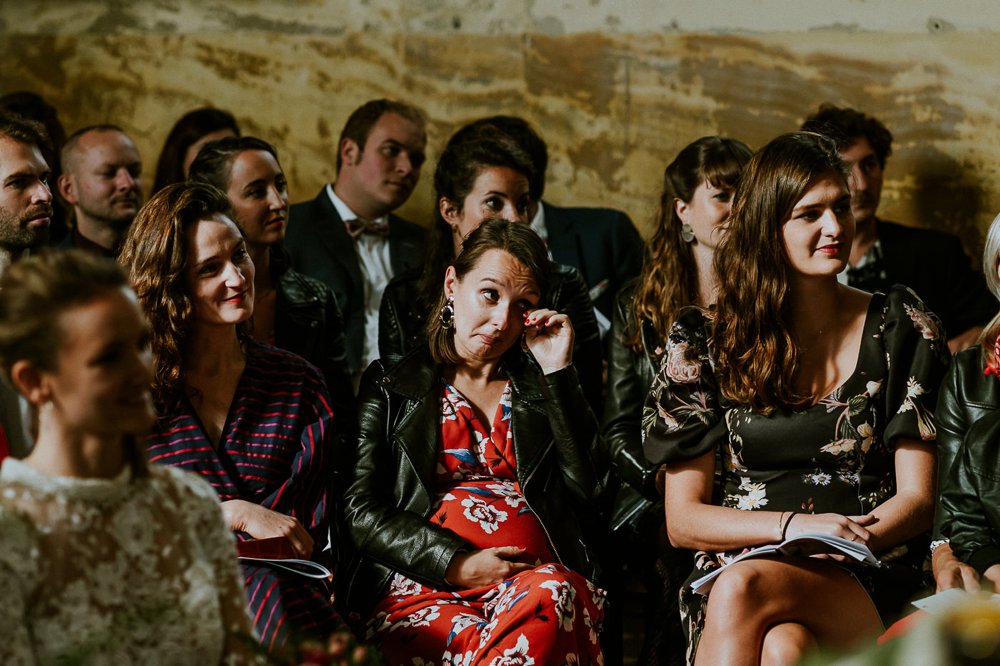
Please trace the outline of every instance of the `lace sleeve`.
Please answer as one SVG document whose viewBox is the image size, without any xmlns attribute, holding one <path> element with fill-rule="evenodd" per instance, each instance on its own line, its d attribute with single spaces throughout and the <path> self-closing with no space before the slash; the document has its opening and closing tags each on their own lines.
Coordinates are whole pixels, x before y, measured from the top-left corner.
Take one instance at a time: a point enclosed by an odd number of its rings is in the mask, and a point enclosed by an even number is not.
<svg viewBox="0 0 1000 666">
<path fill-rule="evenodd" d="M 262 663 L 258 644 L 247 609 L 246 595 L 238 563 L 234 537 L 225 522 L 218 499 L 214 491 L 205 481 L 194 475 L 180 472 L 177 479 L 188 488 L 191 496 L 189 514 L 198 526 L 198 532 L 202 537 L 204 549 L 214 571 L 224 632 L 223 663 L 231 666 Z"/>
<path fill-rule="evenodd" d="M 710 356 L 707 332 L 709 321 L 703 310 L 693 307 L 683 309 L 668 335 L 667 348 L 659 369 L 655 375 L 643 412 L 643 446 L 647 459 L 656 464 L 676 462 L 693 459 L 714 449 L 718 441 L 717 430 L 725 427 L 719 404 L 718 389 Z"/>
<path fill-rule="evenodd" d="M 27 617 L 27 600 L 37 572 L 34 557 L 37 553 L 30 527 L 0 504 L 0 532 L 3 536 L 3 548 L 0 553 L 0 624 L 3 628 L 3 639 L 0 643 L 0 663 L 7 665 L 36 664 Z"/>
</svg>

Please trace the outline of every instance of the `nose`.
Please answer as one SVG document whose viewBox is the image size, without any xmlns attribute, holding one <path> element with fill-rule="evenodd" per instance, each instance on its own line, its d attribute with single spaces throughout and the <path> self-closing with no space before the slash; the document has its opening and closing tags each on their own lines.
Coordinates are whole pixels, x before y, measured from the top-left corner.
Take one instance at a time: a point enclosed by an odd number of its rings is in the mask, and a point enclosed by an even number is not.
<svg viewBox="0 0 1000 666">
<path fill-rule="evenodd" d="M 36 186 L 32 192 L 31 200 L 32 204 L 47 203 L 51 203 L 52 199 L 51 190 L 48 185 L 44 180 L 39 180 Z"/>
<path fill-rule="evenodd" d="M 820 220 L 822 232 L 825 236 L 836 237 L 840 235 L 843 230 L 843 225 L 840 219 L 836 213 L 832 208 L 827 208 L 823 213 Z"/>
<path fill-rule="evenodd" d="M 268 203 L 271 210 L 283 210 L 288 208 L 288 199 L 287 192 L 275 186 L 269 187 L 268 199 Z"/>
<path fill-rule="evenodd" d="M 862 167 L 860 162 L 855 162 L 852 166 L 849 181 L 849 186 L 852 192 L 864 192 L 870 189 L 870 184 L 868 175 Z"/>
<path fill-rule="evenodd" d="M 135 188 L 139 180 L 139 178 L 132 175 L 126 168 L 122 167 L 116 172 L 115 181 L 115 186 L 117 190 L 123 191 Z"/>
<path fill-rule="evenodd" d="M 528 223 L 527 215 L 527 211 L 520 211 L 512 202 L 506 204 L 501 212 L 501 216 L 506 220 L 513 223 Z"/>
<path fill-rule="evenodd" d="M 396 171 L 402 175 L 406 175 L 413 171 L 413 165 L 408 153 L 404 150 L 399 153 L 396 160 Z"/>
<path fill-rule="evenodd" d="M 497 331 L 506 331 L 512 318 L 511 310 L 507 307 L 499 306 L 495 308 L 491 322 Z"/>
<path fill-rule="evenodd" d="M 236 264 L 232 262 L 228 262 L 224 275 L 225 285 L 228 287 L 236 289 L 240 289 L 247 283 L 247 278 L 243 270 Z"/>
</svg>

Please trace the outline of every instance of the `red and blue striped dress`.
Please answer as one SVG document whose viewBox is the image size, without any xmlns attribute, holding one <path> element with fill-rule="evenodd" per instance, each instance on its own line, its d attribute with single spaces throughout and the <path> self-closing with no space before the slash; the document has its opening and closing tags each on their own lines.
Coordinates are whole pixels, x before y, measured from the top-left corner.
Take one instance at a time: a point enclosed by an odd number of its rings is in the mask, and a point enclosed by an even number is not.
<svg viewBox="0 0 1000 666">
<path fill-rule="evenodd" d="M 211 443 L 193 407 L 185 402 L 180 412 L 159 421 L 147 444 L 151 462 L 178 467 L 202 475 L 213 487 L 221 500 L 242 499 L 298 519 L 314 539 L 317 554 L 327 542 L 329 519 L 328 486 L 332 477 L 332 444 L 336 428 L 325 385 L 318 370 L 300 357 L 262 343 L 249 342 L 246 351 L 246 365 L 234 396 L 217 450 Z M 326 636 L 340 625 L 323 582 L 266 567 L 243 564 L 249 610 L 262 643 L 271 650 L 285 644 L 290 637 Z M 236 532 L 238 540 L 252 538 L 246 533 Z"/>
</svg>

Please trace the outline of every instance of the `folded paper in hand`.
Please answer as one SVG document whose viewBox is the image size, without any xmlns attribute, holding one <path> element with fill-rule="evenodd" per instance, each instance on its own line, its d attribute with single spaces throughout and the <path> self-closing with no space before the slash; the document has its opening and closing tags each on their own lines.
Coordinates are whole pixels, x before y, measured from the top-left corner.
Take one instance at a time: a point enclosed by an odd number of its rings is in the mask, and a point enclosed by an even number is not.
<svg viewBox="0 0 1000 666">
<path fill-rule="evenodd" d="M 294 573 L 312 578 L 326 580 L 332 580 L 332 574 L 329 569 L 318 563 L 311 560 L 300 559 L 295 552 L 290 540 L 286 537 L 274 537 L 262 539 L 254 539 L 238 542 L 237 547 L 239 561 L 243 563 L 264 563 Z"/>
<path fill-rule="evenodd" d="M 803 534 L 786 540 L 777 544 L 770 544 L 752 549 L 740 555 L 727 564 L 716 569 L 692 582 L 691 587 L 693 592 L 707 594 L 716 577 L 731 565 L 743 560 L 760 557 L 780 555 L 792 555 L 807 556 L 821 554 L 845 555 L 863 563 L 880 566 L 880 562 L 866 545 L 835 536 L 819 534 Z"/>
</svg>

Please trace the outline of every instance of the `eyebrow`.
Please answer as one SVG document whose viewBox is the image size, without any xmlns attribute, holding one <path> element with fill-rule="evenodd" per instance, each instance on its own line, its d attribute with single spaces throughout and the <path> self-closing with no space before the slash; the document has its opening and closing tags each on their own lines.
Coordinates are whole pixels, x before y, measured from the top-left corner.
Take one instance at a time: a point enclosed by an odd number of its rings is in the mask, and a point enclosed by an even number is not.
<svg viewBox="0 0 1000 666">
<path fill-rule="evenodd" d="M 211 255 L 193 264 L 193 268 L 199 268 L 210 262 L 226 255 L 225 250 Z M 229 250 L 230 253 L 245 245 L 245 240 L 241 237 Z"/>
<path fill-rule="evenodd" d="M 51 170 L 46 170 L 37 175 L 34 171 L 28 170 L 21 170 L 8 175 L 4 180 L 4 185 L 11 183 L 12 181 L 24 178 L 37 178 L 44 181 L 51 176 Z"/>
</svg>

